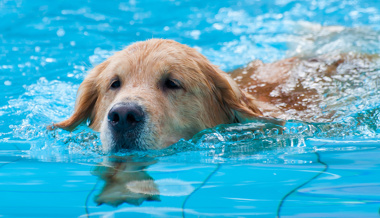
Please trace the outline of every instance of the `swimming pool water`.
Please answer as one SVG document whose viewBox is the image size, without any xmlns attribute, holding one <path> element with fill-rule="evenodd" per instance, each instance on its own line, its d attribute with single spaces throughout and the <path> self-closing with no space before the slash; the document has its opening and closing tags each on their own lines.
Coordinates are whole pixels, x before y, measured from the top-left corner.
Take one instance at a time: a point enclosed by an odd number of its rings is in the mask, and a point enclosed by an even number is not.
<svg viewBox="0 0 380 218">
<path fill-rule="evenodd" d="M 243 217 L 258 216 L 341 217 L 378 217 L 380 206 L 380 137 L 379 133 L 380 63 L 375 62 L 354 81 L 361 85 L 340 87 L 346 93 L 338 99 L 330 98 L 325 111 L 334 110 L 337 115 L 330 123 L 306 123 L 294 120 L 286 124 L 286 131 L 280 134 L 272 124 L 257 122 L 221 126 L 201 132 L 188 141 L 182 141 L 165 150 L 122 154 L 122 159 L 101 154 L 99 135 L 83 125 L 72 133 L 61 130 L 48 132 L 45 125 L 67 118 L 73 110 L 76 92 L 87 71 L 117 51 L 136 41 L 154 38 L 169 38 L 194 47 L 226 71 L 242 66 L 254 59 L 270 62 L 292 56 L 309 56 L 343 52 L 380 54 L 380 1 L 327 1 L 260 0 L 250 1 L 177 1 L 173 0 L 137 1 L 50 1 L 0 0 L 0 194 L 0 216 L 9 217 L 179 217 L 208 216 Z M 265 131 L 249 131 L 261 128 Z"/>
</svg>

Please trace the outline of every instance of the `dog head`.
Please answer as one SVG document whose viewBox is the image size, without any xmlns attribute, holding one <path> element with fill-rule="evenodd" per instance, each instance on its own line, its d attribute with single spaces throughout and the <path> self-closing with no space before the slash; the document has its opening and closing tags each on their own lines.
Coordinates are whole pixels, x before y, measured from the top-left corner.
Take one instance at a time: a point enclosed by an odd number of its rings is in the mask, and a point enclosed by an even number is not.
<svg viewBox="0 0 380 218">
<path fill-rule="evenodd" d="M 194 49 L 171 40 L 152 39 L 147 41 L 138 42 L 115 54 L 93 69 L 79 87 L 75 109 L 73 115 L 68 119 L 54 125 L 56 127 L 71 130 L 84 121 L 89 120 L 91 128 L 100 132 L 104 151 L 116 151 L 122 149 L 157 149 L 164 148 L 176 142 L 181 138 L 188 139 L 201 130 L 215 126 L 219 124 L 239 122 L 252 117 L 260 116 L 261 114 L 249 95 L 240 90 L 237 85 L 228 75 L 213 65 L 202 55 Z"/>
</svg>

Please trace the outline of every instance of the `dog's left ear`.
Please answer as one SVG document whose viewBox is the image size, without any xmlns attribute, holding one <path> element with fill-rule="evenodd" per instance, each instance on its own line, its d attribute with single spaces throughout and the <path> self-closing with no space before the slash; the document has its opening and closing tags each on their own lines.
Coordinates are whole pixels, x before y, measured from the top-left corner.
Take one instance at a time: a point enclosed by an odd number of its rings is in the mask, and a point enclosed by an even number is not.
<svg viewBox="0 0 380 218">
<path fill-rule="evenodd" d="M 230 123 L 238 122 L 242 122 L 248 120 L 252 118 L 264 116 L 255 103 L 254 98 L 249 94 L 240 89 L 236 83 L 229 75 L 218 68 L 218 67 L 209 63 L 202 66 L 202 70 L 208 78 L 212 83 L 211 87 L 214 94 L 222 108 L 230 119 Z"/>
<path fill-rule="evenodd" d="M 98 97 L 98 92 L 96 82 L 98 76 L 108 65 L 109 61 L 106 61 L 94 67 L 89 74 L 81 84 L 78 90 L 76 102 L 74 112 L 68 119 L 52 125 L 47 127 L 50 130 L 57 128 L 61 128 L 70 131 L 74 130 L 77 126 L 86 120 L 90 118 L 91 122 L 94 115 L 93 111 Z"/>
</svg>

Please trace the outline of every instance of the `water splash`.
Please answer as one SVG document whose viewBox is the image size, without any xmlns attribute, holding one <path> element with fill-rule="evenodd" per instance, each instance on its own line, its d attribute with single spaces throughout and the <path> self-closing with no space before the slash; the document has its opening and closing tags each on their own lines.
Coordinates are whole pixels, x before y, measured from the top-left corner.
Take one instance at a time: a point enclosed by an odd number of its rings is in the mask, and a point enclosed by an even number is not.
<svg viewBox="0 0 380 218">
<path fill-rule="evenodd" d="M 289 57 L 295 56 L 308 57 L 313 57 L 326 54 L 333 55 L 351 52 L 372 54 L 376 54 L 380 53 L 380 42 L 379 31 L 366 26 L 356 27 L 332 26 L 325 26 L 315 23 L 303 21 L 299 21 L 293 25 L 294 33 L 287 36 L 287 43 L 288 49 L 285 55 Z"/>
<path fill-rule="evenodd" d="M 78 85 L 54 80 L 49 82 L 44 78 L 40 78 L 36 84 L 26 87 L 26 92 L 17 99 L 10 100 L 7 107 L 2 109 L 9 114 L 14 114 L 22 118 L 20 125 L 13 124 L 8 127 L 12 130 L 12 137 L 5 142 L 17 140 L 22 140 L 30 144 L 32 148 L 23 155 L 29 156 L 31 158 L 36 158 L 47 161 L 55 160 L 58 161 L 83 160 L 87 162 L 95 159 L 101 155 L 99 134 L 90 130 L 86 125 L 82 125 L 73 132 L 69 132 L 59 129 L 52 131 L 47 130 L 47 126 L 55 122 L 61 121 L 68 117 L 74 107 L 76 92 Z"/>
</svg>

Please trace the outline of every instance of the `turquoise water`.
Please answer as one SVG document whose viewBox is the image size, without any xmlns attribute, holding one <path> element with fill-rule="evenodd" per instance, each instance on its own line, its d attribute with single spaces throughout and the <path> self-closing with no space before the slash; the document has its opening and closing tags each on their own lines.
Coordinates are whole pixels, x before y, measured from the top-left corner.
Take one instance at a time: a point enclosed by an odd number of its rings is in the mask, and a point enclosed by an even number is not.
<svg viewBox="0 0 380 218">
<path fill-rule="evenodd" d="M 379 62 L 373 62 L 365 72 L 358 72 L 358 77 L 352 80 L 360 86 L 334 87 L 345 91 L 343 96 L 329 98 L 323 110 L 337 114 L 327 123 L 305 123 L 294 120 L 289 122 L 280 134 L 272 124 L 255 122 L 245 124 L 225 125 L 201 132 L 188 141 L 182 141 L 163 151 L 131 152 L 116 158 L 101 154 L 99 135 L 83 125 L 72 133 L 60 130 L 48 132 L 45 125 L 66 119 L 74 108 L 76 91 L 87 71 L 117 51 L 136 41 L 154 38 L 169 38 L 196 48 L 224 70 L 228 71 L 244 65 L 254 59 L 270 62 L 292 56 L 309 56 L 345 52 L 380 54 L 380 1 L 296 1 L 288 0 L 266 1 L 130 1 L 126 2 L 108 1 L 12 1 L 0 0 L 0 194 L 0 217 L 126 217 L 208 217 L 292 216 L 307 217 L 378 217 L 380 206 L 380 113 Z"/>
</svg>

